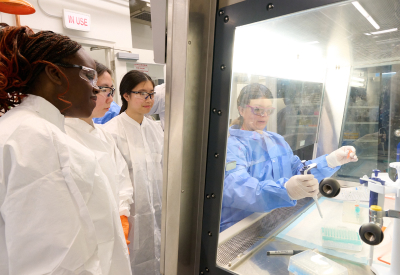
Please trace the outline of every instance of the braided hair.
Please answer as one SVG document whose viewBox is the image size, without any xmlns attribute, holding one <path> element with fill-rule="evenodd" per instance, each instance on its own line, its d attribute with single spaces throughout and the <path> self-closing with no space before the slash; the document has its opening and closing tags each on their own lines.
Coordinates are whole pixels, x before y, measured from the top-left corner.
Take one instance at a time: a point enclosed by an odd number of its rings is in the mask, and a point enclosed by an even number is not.
<svg viewBox="0 0 400 275">
<path fill-rule="evenodd" d="M 68 86 L 67 90 L 56 97 L 71 106 L 71 103 L 61 98 L 67 93 L 69 87 L 68 80 L 64 73 L 54 64 L 61 61 L 65 58 L 76 53 L 82 46 L 68 37 L 49 31 L 42 31 L 35 33 L 27 26 L 17 27 L 13 27 L 0 22 L 0 112 L 4 113 L 21 103 L 22 98 L 26 96 L 40 73 L 42 73 L 47 65 L 53 66 L 67 80 Z"/>
</svg>

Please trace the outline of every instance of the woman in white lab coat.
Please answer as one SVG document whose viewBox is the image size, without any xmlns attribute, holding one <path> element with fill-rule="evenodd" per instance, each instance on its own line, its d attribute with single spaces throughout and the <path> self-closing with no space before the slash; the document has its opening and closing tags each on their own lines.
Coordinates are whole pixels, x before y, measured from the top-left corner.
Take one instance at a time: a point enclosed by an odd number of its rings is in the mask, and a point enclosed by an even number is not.
<svg viewBox="0 0 400 275">
<path fill-rule="evenodd" d="M 123 104 L 120 114 L 104 125 L 104 129 L 112 134 L 128 165 L 130 174 L 134 189 L 134 203 L 131 211 L 132 215 L 129 219 L 131 226 L 129 237 L 130 243 L 129 245 L 132 273 L 136 275 L 159 275 L 160 246 L 161 238 L 161 206 L 162 184 L 162 166 L 163 132 L 160 126 L 155 122 L 145 117 L 154 103 L 154 83 L 147 74 L 134 70 L 127 73 L 123 78 L 120 85 L 120 93 Z"/>
<path fill-rule="evenodd" d="M 10 27 L 2 25 L 0 32 L 0 111 L 7 112 L 0 119 L 0 274 L 20 275 L 31 274 L 130 274 L 129 260 L 115 199 L 108 181 L 102 171 L 94 153 L 65 134 L 64 125 L 64 116 L 77 117 L 89 117 L 96 103 L 97 83 L 97 75 L 94 62 L 78 44 L 67 37 L 48 31 L 35 33 L 27 27 Z"/>
<path fill-rule="evenodd" d="M 114 140 L 111 134 L 103 130 L 100 126 L 93 123 L 93 118 L 103 117 L 105 113 L 109 110 L 113 97 L 115 89 L 113 86 L 112 74 L 111 70 L 102 64 L 95 61 L 98 78 L 97 84 L 100 92 L 97 95 L 96 105 L 90 117 L 86 118 L 65 118 L 65 129 L 67 134 L 94 152 L 99 162 L 104 173 L 108 179 L 118 202 L 120 217 L 126 241 L 128 243 L 129 224 L 128 219 L 130 215 L 130 205 L 133 201 L 133 189 L 127 165 Z"/>
</svg>

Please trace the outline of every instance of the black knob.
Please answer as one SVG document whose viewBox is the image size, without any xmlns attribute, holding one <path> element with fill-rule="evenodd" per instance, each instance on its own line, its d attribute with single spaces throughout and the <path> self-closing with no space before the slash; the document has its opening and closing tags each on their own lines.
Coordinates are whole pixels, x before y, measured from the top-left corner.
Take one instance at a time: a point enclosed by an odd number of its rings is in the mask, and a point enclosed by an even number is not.
<svg viewBox="0 0 400 275">
<path fill-rule="evenodd" d="M 359 230 L 359 234 L 363 242 L 364 242 L 369 245 L 376 245 L 380 244 L 383 240 L 384 239 L 384 235 L 381 229 L 377 224 L 372 223 L 368 223 L 362 225 Z"/>
<path fill-rule="evenodd" d="M 340 192 L 340 185 L 338 181 L 332 178 L 325 178 L 320 182 L 319 189 L 320 193 L 325 197 L 332 198 L 337 196 Z"/>
</svg>

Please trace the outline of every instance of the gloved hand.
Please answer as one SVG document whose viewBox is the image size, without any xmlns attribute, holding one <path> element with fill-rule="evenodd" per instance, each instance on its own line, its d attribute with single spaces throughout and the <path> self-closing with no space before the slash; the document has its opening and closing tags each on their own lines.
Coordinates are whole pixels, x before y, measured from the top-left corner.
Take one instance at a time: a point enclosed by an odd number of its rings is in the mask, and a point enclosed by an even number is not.
<svg viewBox="0 0 400 275">
<path fill-rule="evenodd" d="M 327 163 L 330 168 L 334 168 L 338 166 L 343 165 L 350 162 L 355 162 L 359 161 L 356 155 L 356 149 L 352 146 L 344 146 L 334 151 L 326 157 Z"/>
<path fill-rule="evenodd" d="M 129 231 L 129 224 L 128 217 L 127 217 L 123 215 L 121 216 L 120 217 L 122 226 L 126 241 L 127 245 L 131 243 L 130 242 L 128 239 Z M 128 247 L 128 251 L 129 253 L 129 249 Z"/>
<path fill-rule="evenodd" d="M 308 175 L 297 175 L 292 177 L 285 183 L 285 187 L 287 190 L 288 194 L 291 199 L 296 200 L 301 199 L 307 197 L 312 197 L 318 194 L 319 185 L 318 180 L 314 178 L 314 175 L 310 174 L 306 174 Z"/>
</svg>

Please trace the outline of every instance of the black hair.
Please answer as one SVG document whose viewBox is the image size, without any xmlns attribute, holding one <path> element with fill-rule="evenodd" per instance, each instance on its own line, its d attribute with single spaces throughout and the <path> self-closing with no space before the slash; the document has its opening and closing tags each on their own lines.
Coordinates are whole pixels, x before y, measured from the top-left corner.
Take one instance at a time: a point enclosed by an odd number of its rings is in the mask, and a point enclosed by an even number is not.
<svg viewBox="0 0 400 275">
<path fill-rule="evenodd" d="M 126 93 L 130 94 L 133 88 L 134 88 L 139 84 L 143 82 L 150 81 L 151 81 L 153 87 L 155 86 L 153 81 L 149 75 L 140 71 L 134 70 L 132 70 L 125 74 L 121 82 L 119 87 L 121 99 L 122 101 L 122 106 L 120 112 L 120 114 L 124 112 L 125 112 L 128 107 L 128 103 L 124 97 L 123 95 Z"/>
</svg>

